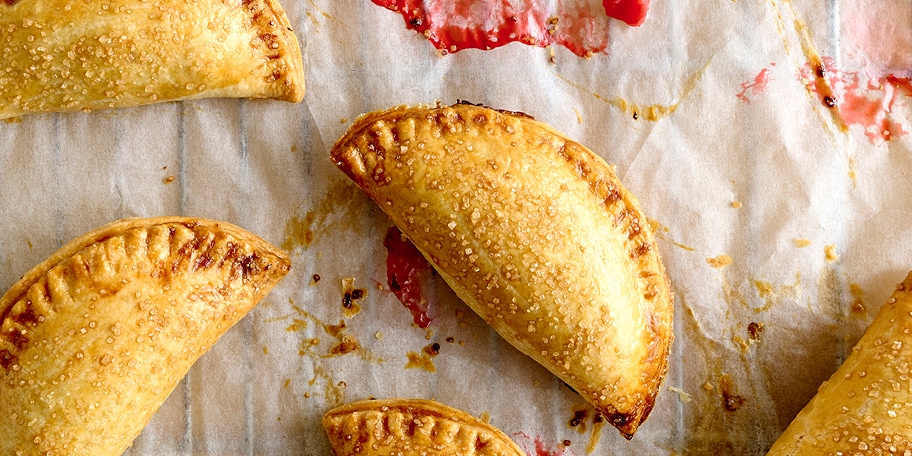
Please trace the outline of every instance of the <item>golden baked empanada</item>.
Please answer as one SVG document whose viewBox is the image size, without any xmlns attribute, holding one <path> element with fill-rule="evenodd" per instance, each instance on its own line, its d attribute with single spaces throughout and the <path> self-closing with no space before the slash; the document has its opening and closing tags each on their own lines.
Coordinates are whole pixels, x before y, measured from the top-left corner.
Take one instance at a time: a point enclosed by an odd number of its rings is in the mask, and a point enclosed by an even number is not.
<svg viewBox="0 0 912 456">
<path fill-rule="evenodd" d="M 119 455 L 127 448 L 195 361 L 214 344 L 219 337 L 253 308 L 290 269 L 288 256 L 256 236 L 228 223 L 180 217 L 166 217 L 150 219 L 127 219 L 111 223 L 70 242 L 26 274 L 0 299 L 0 455 L 66 454 L 71 455 Z"/>
<path fill-rule="evenodd" d="M 338 166 L 377 202 L 461 298 L 513 345 L 539 362 L 581 394 L 626 436 L 631 437 L 651 410 L 667 368 L 667 358 L 672 338 L 673 297 L 654 237 L 634 197 L 621 185 L 608 165 L 596 154 L 527 116 L 464 104 L 440 108 L 399 108 L 363 115 L 335 145 L 331 156 Z"/>
<path fill-rule="evenodd" d="M 770 450 L 769 455 L 783 456 L 804 455 L 912 455 L 912 345 L 912 272 L 897 287 L 889 300 L 878 313 L 849 356 L 791 423 Z"/>
<path fill-rule="evenodd" d="M 391 399 L 387 400 L 366 400 L 355 402 L 333 409 L 324 416 L 323 425 L 328 435 L 335 456 L 526 456 L 524 452 L 505 434 L 497 428 L 462 411 L 430 400 L 414 399 Z"/>
<path fill-rule="evenodd" d="M 62 0 L 8 0 L 0 3 L 0 119 L 31 113 L 126 107 L 156 102 L 214 97 L 272 98 L 296 102 L 303 98 L 303 65 L 299 46 L 283 10 L 276 0 L 155 0 L 76 1 Z"/>
</svg>

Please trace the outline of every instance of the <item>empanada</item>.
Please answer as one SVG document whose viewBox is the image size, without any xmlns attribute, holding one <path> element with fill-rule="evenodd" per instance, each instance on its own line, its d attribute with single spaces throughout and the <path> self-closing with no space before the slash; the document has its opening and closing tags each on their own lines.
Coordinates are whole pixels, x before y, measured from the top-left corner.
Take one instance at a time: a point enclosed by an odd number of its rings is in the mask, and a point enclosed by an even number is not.
<svg viewBox="0 0 912 456">
<path fill-rule="evenodd" d="M 430 400 L 414 399 L 391 399 L 387 400 L 365 400 L 344 405 L 328 412 L 323 419 L 323 425 L 328 435 L 335 456 L 526 456 L 524 452 L 505 434 L 497 428 L 462 411 Z"/>
<path fill-rule="evenodd" d="M 215 343 L 218 338 L 257 304 L 290 269 L 288 256 L 256 236 L 228 223 L 180 217 L 127 219 L 111 223 L 70 242 L 26 274 L 0 299 L 0 455 L 66 454 L 71 455 L 120 455 L 131 443 L 195 361 Z"/>
<path fill-rule="evenodd" d="M 156 102 L 214 97 L 272 98 L 296 102 L 303 98 L 303 65 L 298 43 L 283 10 L 276 0 L 125 0 L 103 1 L 35 0 L 7 0 L 0 6 L 0 119 L 31 113 L 100 109 L 134 106 Z"/>
<path fill-rule="evenodd" d="M 439 108 L 399 108 L 367 114 L 357 121 L 332 149 L 332 159 L 392 218 L 460 297 L 515 347 L 535 359 L 581 394 L 629 439 L 650 412 L 666 370 L 672 334 L 673 297 L 652 232 L 634 197 L 620 183 L 608 165 L 596 154 L 527 116 L 465 104 Z"/>
<path fill-rule="evenodd" d="M 770 450 L 769 455 L 782 456 L 809 455 L 912 455 L 912 336 L 912 272 L 897 287 L 889 300 L 878 313 L 849 356 L 791 423 Z"/>
</svg>

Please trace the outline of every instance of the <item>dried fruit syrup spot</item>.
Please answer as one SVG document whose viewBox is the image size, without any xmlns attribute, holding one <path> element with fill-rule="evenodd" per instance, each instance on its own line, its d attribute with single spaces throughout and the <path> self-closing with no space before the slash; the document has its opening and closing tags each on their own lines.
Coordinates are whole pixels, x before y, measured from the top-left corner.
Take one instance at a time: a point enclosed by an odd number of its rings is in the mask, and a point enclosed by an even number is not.
<svg viewBox="0 0 912 456">
<path fill-rule="evenodd" d="M 741 396 L 733 394 L 732 391 L 733 386 L 731 378 L 726 375 L 722 375 L 720 381 L 720 387 L 722 391 L 723 401 L 723 405 L 726 410 L 733 412 L 741 408 L 745 402 L 745 398 Z"/>
<path fill-rule="evenodd" d="M 572 427 L 576 427 L 582 424 L 586 419 L 587 412 L 584 410 L 574 412 L 574 416 L 568 424 Z"/>
</svg>

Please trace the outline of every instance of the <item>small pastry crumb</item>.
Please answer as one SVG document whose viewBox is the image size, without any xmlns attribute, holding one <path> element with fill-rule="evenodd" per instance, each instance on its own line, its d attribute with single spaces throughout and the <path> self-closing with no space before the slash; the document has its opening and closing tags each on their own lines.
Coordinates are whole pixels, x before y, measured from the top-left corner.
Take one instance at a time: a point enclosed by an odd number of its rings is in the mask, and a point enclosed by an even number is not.
<svg viewBox="0 0 912 456">
<path fill-rule="evenodd" d="M 670 385 L 666 388 L 678 394 L 679 400 L 683 403 L 688 403 L 692 401 L 692 397 L 683 390 L 679 388 Z"/>
<path fill-rule="evenodd" d="M 737 209 L 742 207 L 742 203 L 739 201 L 732 201 L 731 203 L 731 207 Z"/>
<path fill-rule="evenodd" d="M 808 246 L 811 245 L 811 241 L 809 239 L 801 238 L 797 238 L 793 240 L 794 245 L 799 248 L 803 248 Z"/>
<path fill-rule="evenodd" d="M 829 262 L 838 261 L 839 257 L 836 253 L 835 249 L 835 245 L 826 245 L 824 248 L 824 252 L 826 261 Z"/>
</svg>

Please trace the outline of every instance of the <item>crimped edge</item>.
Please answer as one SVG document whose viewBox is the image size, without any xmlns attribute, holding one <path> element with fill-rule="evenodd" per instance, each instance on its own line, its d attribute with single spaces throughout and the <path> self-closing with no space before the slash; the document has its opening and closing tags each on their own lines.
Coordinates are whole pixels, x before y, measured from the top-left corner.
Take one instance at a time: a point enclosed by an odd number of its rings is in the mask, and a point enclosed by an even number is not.
<svg viewBox="0 0 912 456">
<path fill-rule="evenodd" d="M 86 233 L 70 241 L 52 254 L 46 259 L 32 268 L 10 287 L 0 299 L 0 322 L 4 321 L 7 317 L 9 310 L 28 292 L 29 288 L 55 266 L 89 246 L 133 229 L 144 228 L 158 225 L 181 224 L 191 228 L 202 225 L 218 227 L 224 231 L 240 238 L 248 237 L 252 234 L 242 228 L 226 222 L 200 218 L 180 216 L 161 216 L 150 218 L 127 218 L 114 221 Z M 286 264 L 290 264 L 290 258 L 286 252 L 270 246 L 270 252 L 278 257 Z M 265 246 L 269 244 L 264 241 Z"/>
<path fill-rule="evenodd" d="M 361 412 L 370 411 L 382 412 L 386 409 L 400 410 L 413 415 L 420 411 L 423 416 L 432 416 L 436 418 L 443 419 L 478 427 L 490 433 L 518 455 L 525 455 L 524 451 L 505 433 L 496 427 L 464 411 L 433 400 L 416 398 L 407 399 L 367 399 L 353 402 L 333 408 L 324 415 L 322 423 L 328 435 L 336 421 L 346 416 Z"/>
</svg>

